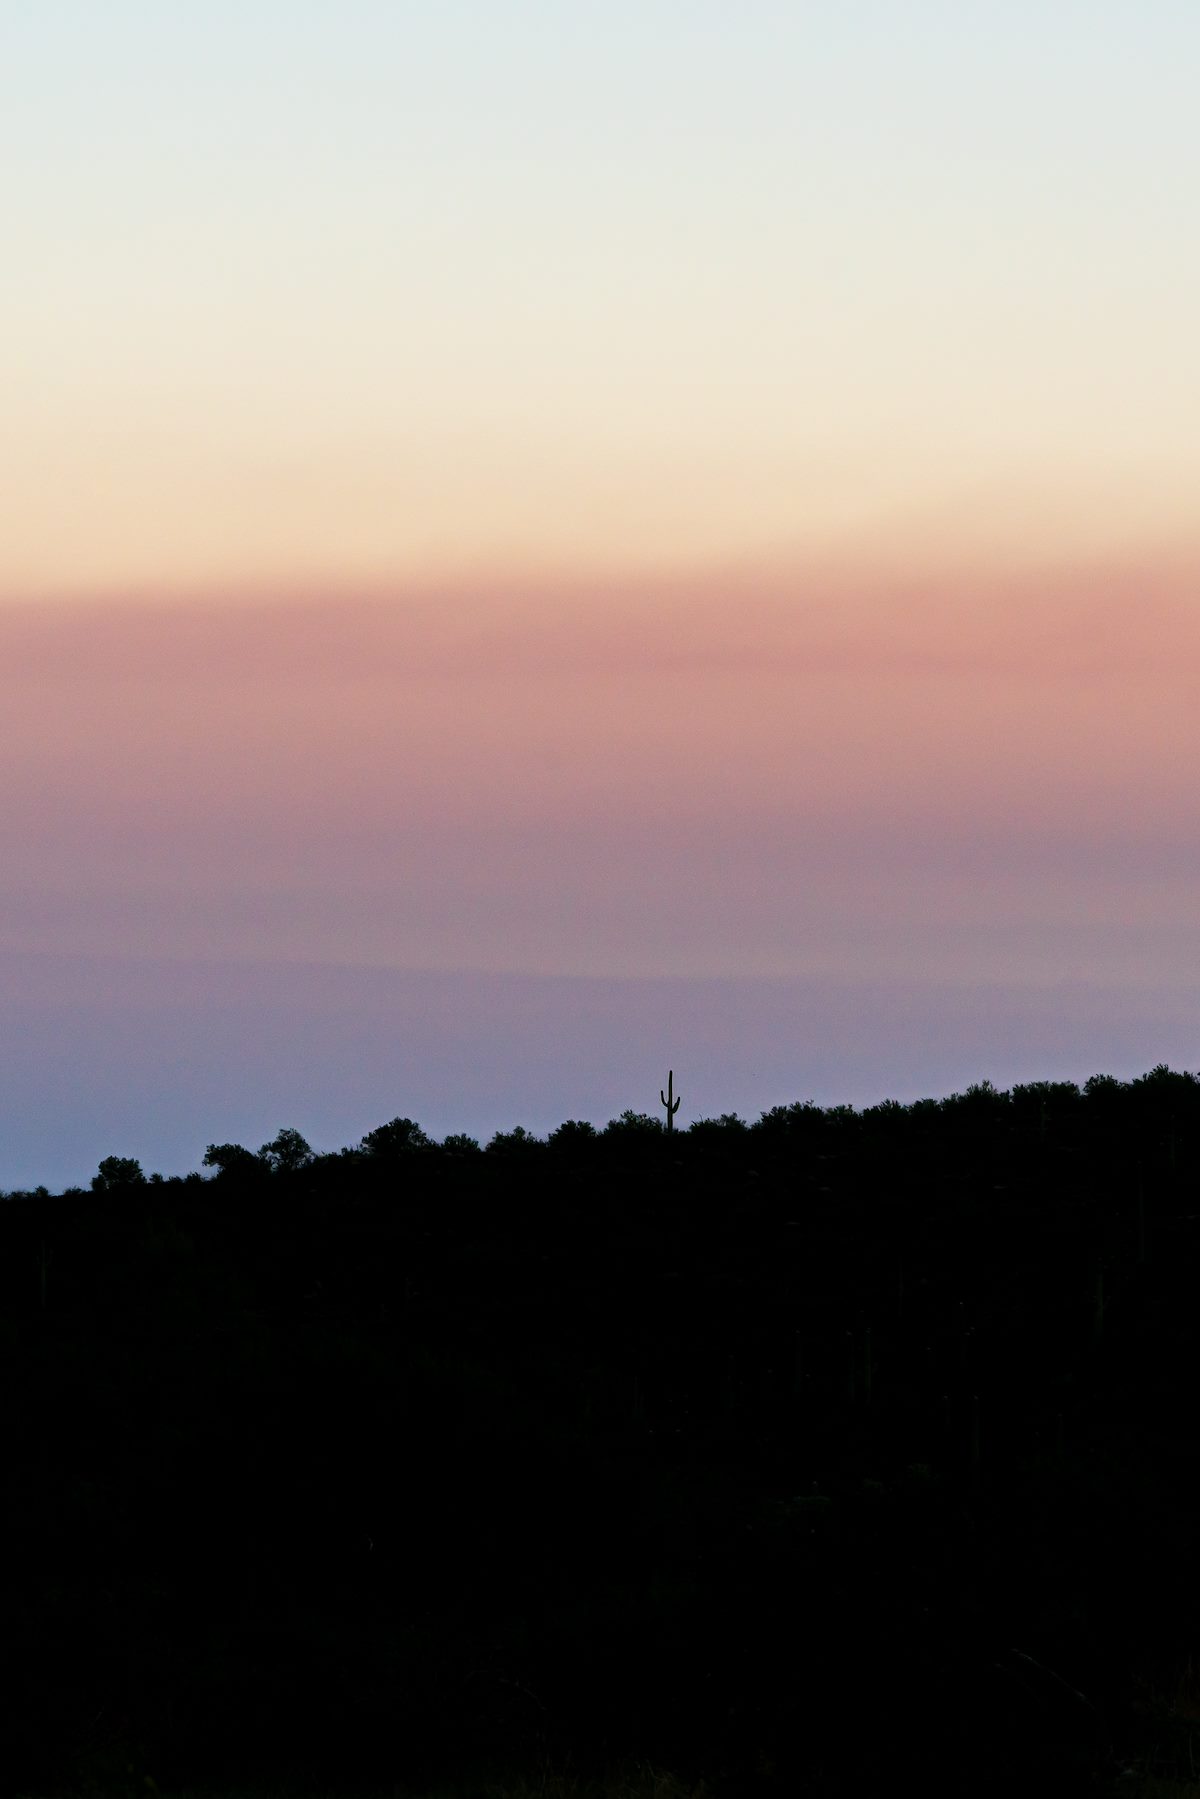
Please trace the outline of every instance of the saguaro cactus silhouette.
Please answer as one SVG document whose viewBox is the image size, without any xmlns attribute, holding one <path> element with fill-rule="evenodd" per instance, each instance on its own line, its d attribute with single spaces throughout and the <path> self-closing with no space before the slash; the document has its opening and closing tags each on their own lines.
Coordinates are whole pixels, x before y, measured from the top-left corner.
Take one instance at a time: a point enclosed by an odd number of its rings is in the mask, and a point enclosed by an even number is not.
<svg viewBox="0 0 1200 1799">
<path fill-rule="evenodd" d="M 660 1087 L 660 1100 L 667 1112 L 666 1129 L 670 1132 L 674 1127 L 674 1115 L 679 1110 L 680 1101 L 679 1097 L 673 1097 L 673 1071 L 669 1071 L 667 1089 L 665 1094 Z"/>
</svg>

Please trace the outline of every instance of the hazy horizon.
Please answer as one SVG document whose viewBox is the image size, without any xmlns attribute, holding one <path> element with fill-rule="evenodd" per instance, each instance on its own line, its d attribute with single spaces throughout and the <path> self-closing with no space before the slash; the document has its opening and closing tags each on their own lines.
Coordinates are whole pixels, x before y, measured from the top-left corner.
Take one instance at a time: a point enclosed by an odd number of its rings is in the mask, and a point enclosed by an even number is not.
<svg viewBox="0 0 1200 1799">
<path fill-rule="evenodd" d="M 1053 987 L 908 981 L 618 979 L 459 973 L 400 974 L 386 969 L 0 953 L 0 1075 L 6 1095 L 0 1191 L 88 1184 L 103 1156 L 131 1156 L 166 1176 L 198 1169 L 208 1142 L 238 1141 L 255 1150 L 284 1126 L 298 1128 L 319 1152 L 341 1149 L 394 1116 L 413 1116 L 433 1137 L 464 1131 L 480 1140 L 519 1124 L 541 1136 L 570 1116 L 602 1125 L 627 1108 L 654 1114 L 670 1066 L 682 1101 L 677 1126 L 730 1111 L 752 1120 L 773 1105 L 808 1099 L 822 1105 L 936 1098 L 988 1078 L 999 1088 L 1041 1079 L 1083 1081 L 1095 1073 L 1130 1079 L 1161 1063 L 1189 1067 L 1200 988 L 1104 988 L 1068 981 Z"/>
</svg>

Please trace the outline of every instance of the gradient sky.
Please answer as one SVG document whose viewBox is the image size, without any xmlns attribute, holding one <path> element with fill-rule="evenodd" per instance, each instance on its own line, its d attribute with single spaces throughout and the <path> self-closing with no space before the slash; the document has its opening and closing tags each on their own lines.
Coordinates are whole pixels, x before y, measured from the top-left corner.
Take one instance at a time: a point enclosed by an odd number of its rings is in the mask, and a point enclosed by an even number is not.
<svg viewBox="0 0 1200 1799">
<path fill-rule="evenodd" d="M 669 1058 L 699 1111 L 807 1096 L 866 1099 L 995 1079 L 1124 1071 L 1188 1049 L 1177 1002 L 1198 969 L 1200 677 L 1200 249 L 1194 227 L 1200 11 L 1163 0 L 813 5 L 447 0 L 424 4 L 11 0 L 0 19 L 0 158 L 7 173 L 0 380 L 0 1024 L 10 1043 L 0 1184 L 84 1177 L 111 1150 L 192 1166 L 206 1141 L 294 1124 L 342 1142 L 423 1098 L 426 1123 L 478 1130 L 652 1102 Z M 360 987 L 373 972 L 406 1021 L 389 1050 Z M 782 993 L 814 995 L 811 1022 L 778 1028 Z M 363 1030 L 337 1032 L 357 993 Z"/>
</svg>

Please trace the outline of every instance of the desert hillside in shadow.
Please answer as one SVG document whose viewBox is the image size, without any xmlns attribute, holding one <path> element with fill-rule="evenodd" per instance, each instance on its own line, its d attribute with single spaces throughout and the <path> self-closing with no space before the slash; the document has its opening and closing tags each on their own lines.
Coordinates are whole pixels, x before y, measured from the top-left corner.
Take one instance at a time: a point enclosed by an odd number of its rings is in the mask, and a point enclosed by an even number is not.
<svg viewBox="0 0 1200 1799">
<path fill-rule="evenodd" d="M 1033 1085 L 860 1110 L 802 1104 L 687 1123 L 686 1069 L 657 1106 L 593 1126 L 434 1141 L 402 1115 L 337 1154 L 316 1154 L 294 1128 L 262 1147 L 210 1144 L 203 1174 L 161 1178 L 116 1144 L 88 1189 L 9 1193 L 0 1205 L 0 1501 L 5 1519 L 0 1759 L 11 1792 L 482 1792 L 487 1779 L 651 1765 L 711 1794 L 885 1795 L 917 1779 L 924 1794 L 1186 1792 L 1200 1751 L 1200 1425 L 1200 1078 L 1159 1066 L 1138 1080 Z"/>
</svg>

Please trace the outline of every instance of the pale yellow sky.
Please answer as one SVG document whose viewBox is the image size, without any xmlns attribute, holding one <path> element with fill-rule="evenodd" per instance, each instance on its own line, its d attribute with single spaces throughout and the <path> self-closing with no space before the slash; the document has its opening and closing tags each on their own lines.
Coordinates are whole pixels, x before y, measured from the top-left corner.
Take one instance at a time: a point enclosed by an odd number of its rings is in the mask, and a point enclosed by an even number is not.
<svg viewBox="0 0 1200 1799">
<path fill-rule="evenodd" d="M 421 8 L 221 0 L 193 22 L 138 0 L 47 0 L 15 26 L 0 80 L 0 154 L 17 177 L 0 308 L 0 598 L 295 589 L 461 575 L 674 568 L 824 554 L 939 561 L 961 549 L 1047 560 L 1135 544 L 1155 553 L 1193 537 L 1200 454 L 1200 253 L 1189 225 L 1200 136 L 1190 85 L 1200 27 L 1175 6 L 944 5 L 726 9 L 650 4 L 557 10 L 530 3 Z"/>
</svg>

